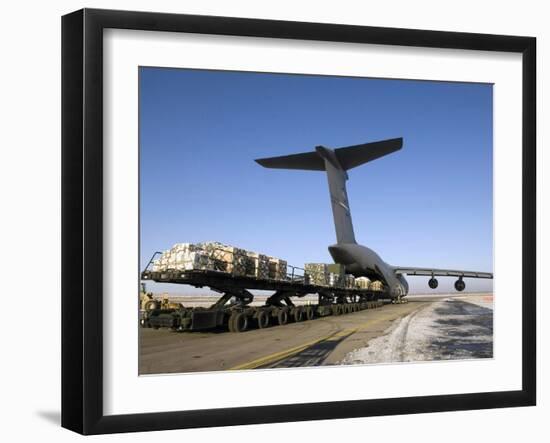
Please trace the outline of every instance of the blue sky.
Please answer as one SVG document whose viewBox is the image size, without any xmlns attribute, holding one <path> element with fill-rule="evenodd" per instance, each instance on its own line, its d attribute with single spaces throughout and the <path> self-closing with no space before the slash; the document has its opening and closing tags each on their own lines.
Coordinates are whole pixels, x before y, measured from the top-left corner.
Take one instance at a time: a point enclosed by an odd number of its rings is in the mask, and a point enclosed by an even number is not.
<svg viewBox="0 0 550 443">
<path fill-rule="evenodd" d="M 493 218 L 492 171 L 492 85 L 478 84 L 175 69 L 141 67 L 140 72 L 140 163 L 141 269 L 154 251 L 167 249 L 177 242 L 218 241 L 286 259 L 291 264 L 301 266 L 306 262 L 332 262 L 326 246 L 336 242 L 325 174 L 321 172 L 263 169 L 253 159 L 313 150 L 317 144 L 334 148 L 395 137 L 404 137 L 402 150 L 349 171 L 348 192 L 357 242 L 373 248 L 387 262 L 394 265 L 492 271 Z M 426 277 L 410 277 L 411 292 L 428 292 Z M 467 290 L 492 290 L 491 281 L 467 280 Z M 150 285 L 154 291 L 187 292 L 190 288 L 173 285 Z M 440 289 L 449 290 L 453 279 L 440 279 Z"/>
</svg>

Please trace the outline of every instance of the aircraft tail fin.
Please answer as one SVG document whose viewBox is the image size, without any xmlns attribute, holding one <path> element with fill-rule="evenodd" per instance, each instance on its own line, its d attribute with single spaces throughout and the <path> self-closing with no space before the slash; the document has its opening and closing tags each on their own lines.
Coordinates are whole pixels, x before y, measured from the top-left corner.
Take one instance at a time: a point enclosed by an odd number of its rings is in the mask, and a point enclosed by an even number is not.
<svg viewBox="0 0 550 443">
<path fill-rule="evenodd" d="M 257 159 L 256 162 L 262 166 L 270 168 L 302 170 L 325 171 L 327 175 L 336 234 L 338 244 L 356 244 L 346 188 L 347 170 L 371 161 L 398 150 L 402 148 L 402 138 L 386 140 L 341 148 L 332 150 L 322 146 L 316 146 L 315 151 L 276 157 Z"/>
<path fill-rule="evenodd" d="M 333 165 L 345 171 L 376 159 L 401 149 L 402 145 L 402 138 L 397 138 L 334 149 L 334 154 L 337 159 L 331 159 Z M 316 151 L 276 157 L 265 158 L 256 160 L 257 163 L 264 167 L 271 168 L 322 171 L 326 171 L 325 159 L 321 152 L 317 149 Z"/>
</svg>

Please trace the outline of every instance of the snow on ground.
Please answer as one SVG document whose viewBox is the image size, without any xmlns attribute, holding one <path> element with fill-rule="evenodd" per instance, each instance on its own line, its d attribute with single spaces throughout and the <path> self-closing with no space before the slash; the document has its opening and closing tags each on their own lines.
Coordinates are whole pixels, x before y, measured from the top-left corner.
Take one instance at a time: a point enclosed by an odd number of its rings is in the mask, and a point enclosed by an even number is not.
<svg viewBox="0 0 550 443">
<path fill-rule="evenodd" d="M 486 358 L 493 358 L 493 321 L 492 298 L 475 297 L 475 303 L 470 303 L 470 298 L 462 297 L 460 299 L 454 298 L 447 298 L 424 307 L 397 321 L 386 331 L 384 335 L 371 340 L 366 348 L 357 349 L 347 354 L 340 364 L 358 364 L 461 359 Z"/>
</svg>

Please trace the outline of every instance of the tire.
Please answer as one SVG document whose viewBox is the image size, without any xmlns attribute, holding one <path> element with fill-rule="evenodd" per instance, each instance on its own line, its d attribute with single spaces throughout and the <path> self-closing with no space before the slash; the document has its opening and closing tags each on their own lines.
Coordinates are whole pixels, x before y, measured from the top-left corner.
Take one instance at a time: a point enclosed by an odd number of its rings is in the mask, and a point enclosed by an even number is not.
<svg viewBox="0 0 550 443">
<path fill-rule="evenodd" d="M 288 314 L 286 310 L 279 310 L 277 314 L 277 316 L 278 324 L 282 326 L 288 323 Z"/>
<path fill-rule="evenodd" d="M 307 320 L 311 320 L 315 318 L 315 312 L 313 308 L 311 307 L 307 307 L 305 310 L 305 319 Z"/>
<path fill-rule="evenodd" d="M 242 312 L 238 312 L 233 314 L 232 315 L 229 322 L 230 326 L 230 331 L 232 327 L 232 332 L 245 332 L 248 327 L 248 318 L 246 314 Z"/>
<path fill-rule="evenodd" d="M 233 324 L 234 316 L 235 315 L 231 314 L 228 319 L 227 322 L 227 328 L 229 332 L 234 332 Z"/>
<path fill-rule="evenodd" d="M 293 318 L 295 322 L 301 322 L 303 318 L 303 312 L 301 308 L 295 308 L 293 311 Z"/>
<path fill-rule="evenodd" d="M 257 315 L 257 321 L 258 327 L 259 329 L 263 329 L 269 327 L 270 321 L 270 317 L 267 311 L 261 310 L 260 310 Z"/>
<path fill-rule="evenodd" d="M 158 309 L 158 302 L 155 300 L 151 300 L 147 301 L 144 307 L 146 311 L 154 310 Z"/>
</svg>

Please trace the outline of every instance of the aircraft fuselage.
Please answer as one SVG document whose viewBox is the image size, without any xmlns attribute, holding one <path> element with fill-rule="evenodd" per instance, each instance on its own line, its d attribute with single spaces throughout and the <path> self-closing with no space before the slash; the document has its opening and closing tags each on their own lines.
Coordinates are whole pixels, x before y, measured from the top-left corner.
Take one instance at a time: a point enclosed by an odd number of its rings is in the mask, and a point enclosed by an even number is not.
<svg viewBox="0 0 550 443">
<path fill-rule="evenodd" d="M 402 297 L 408 294 L 409 287 L 407 282 L 403 275 L 394 273 L 392 266 L 383 261 L 379 255 L 370 248 L 354 243 L 336 244 L 328 247 L 329 251 L 335 262 L 345 265 L 346 271 L 356 277 L 364 276 L 372 280 L 376 280 L 383 279 L 385 283 L 388 287 L 392 298 Z"/>
</svg>

